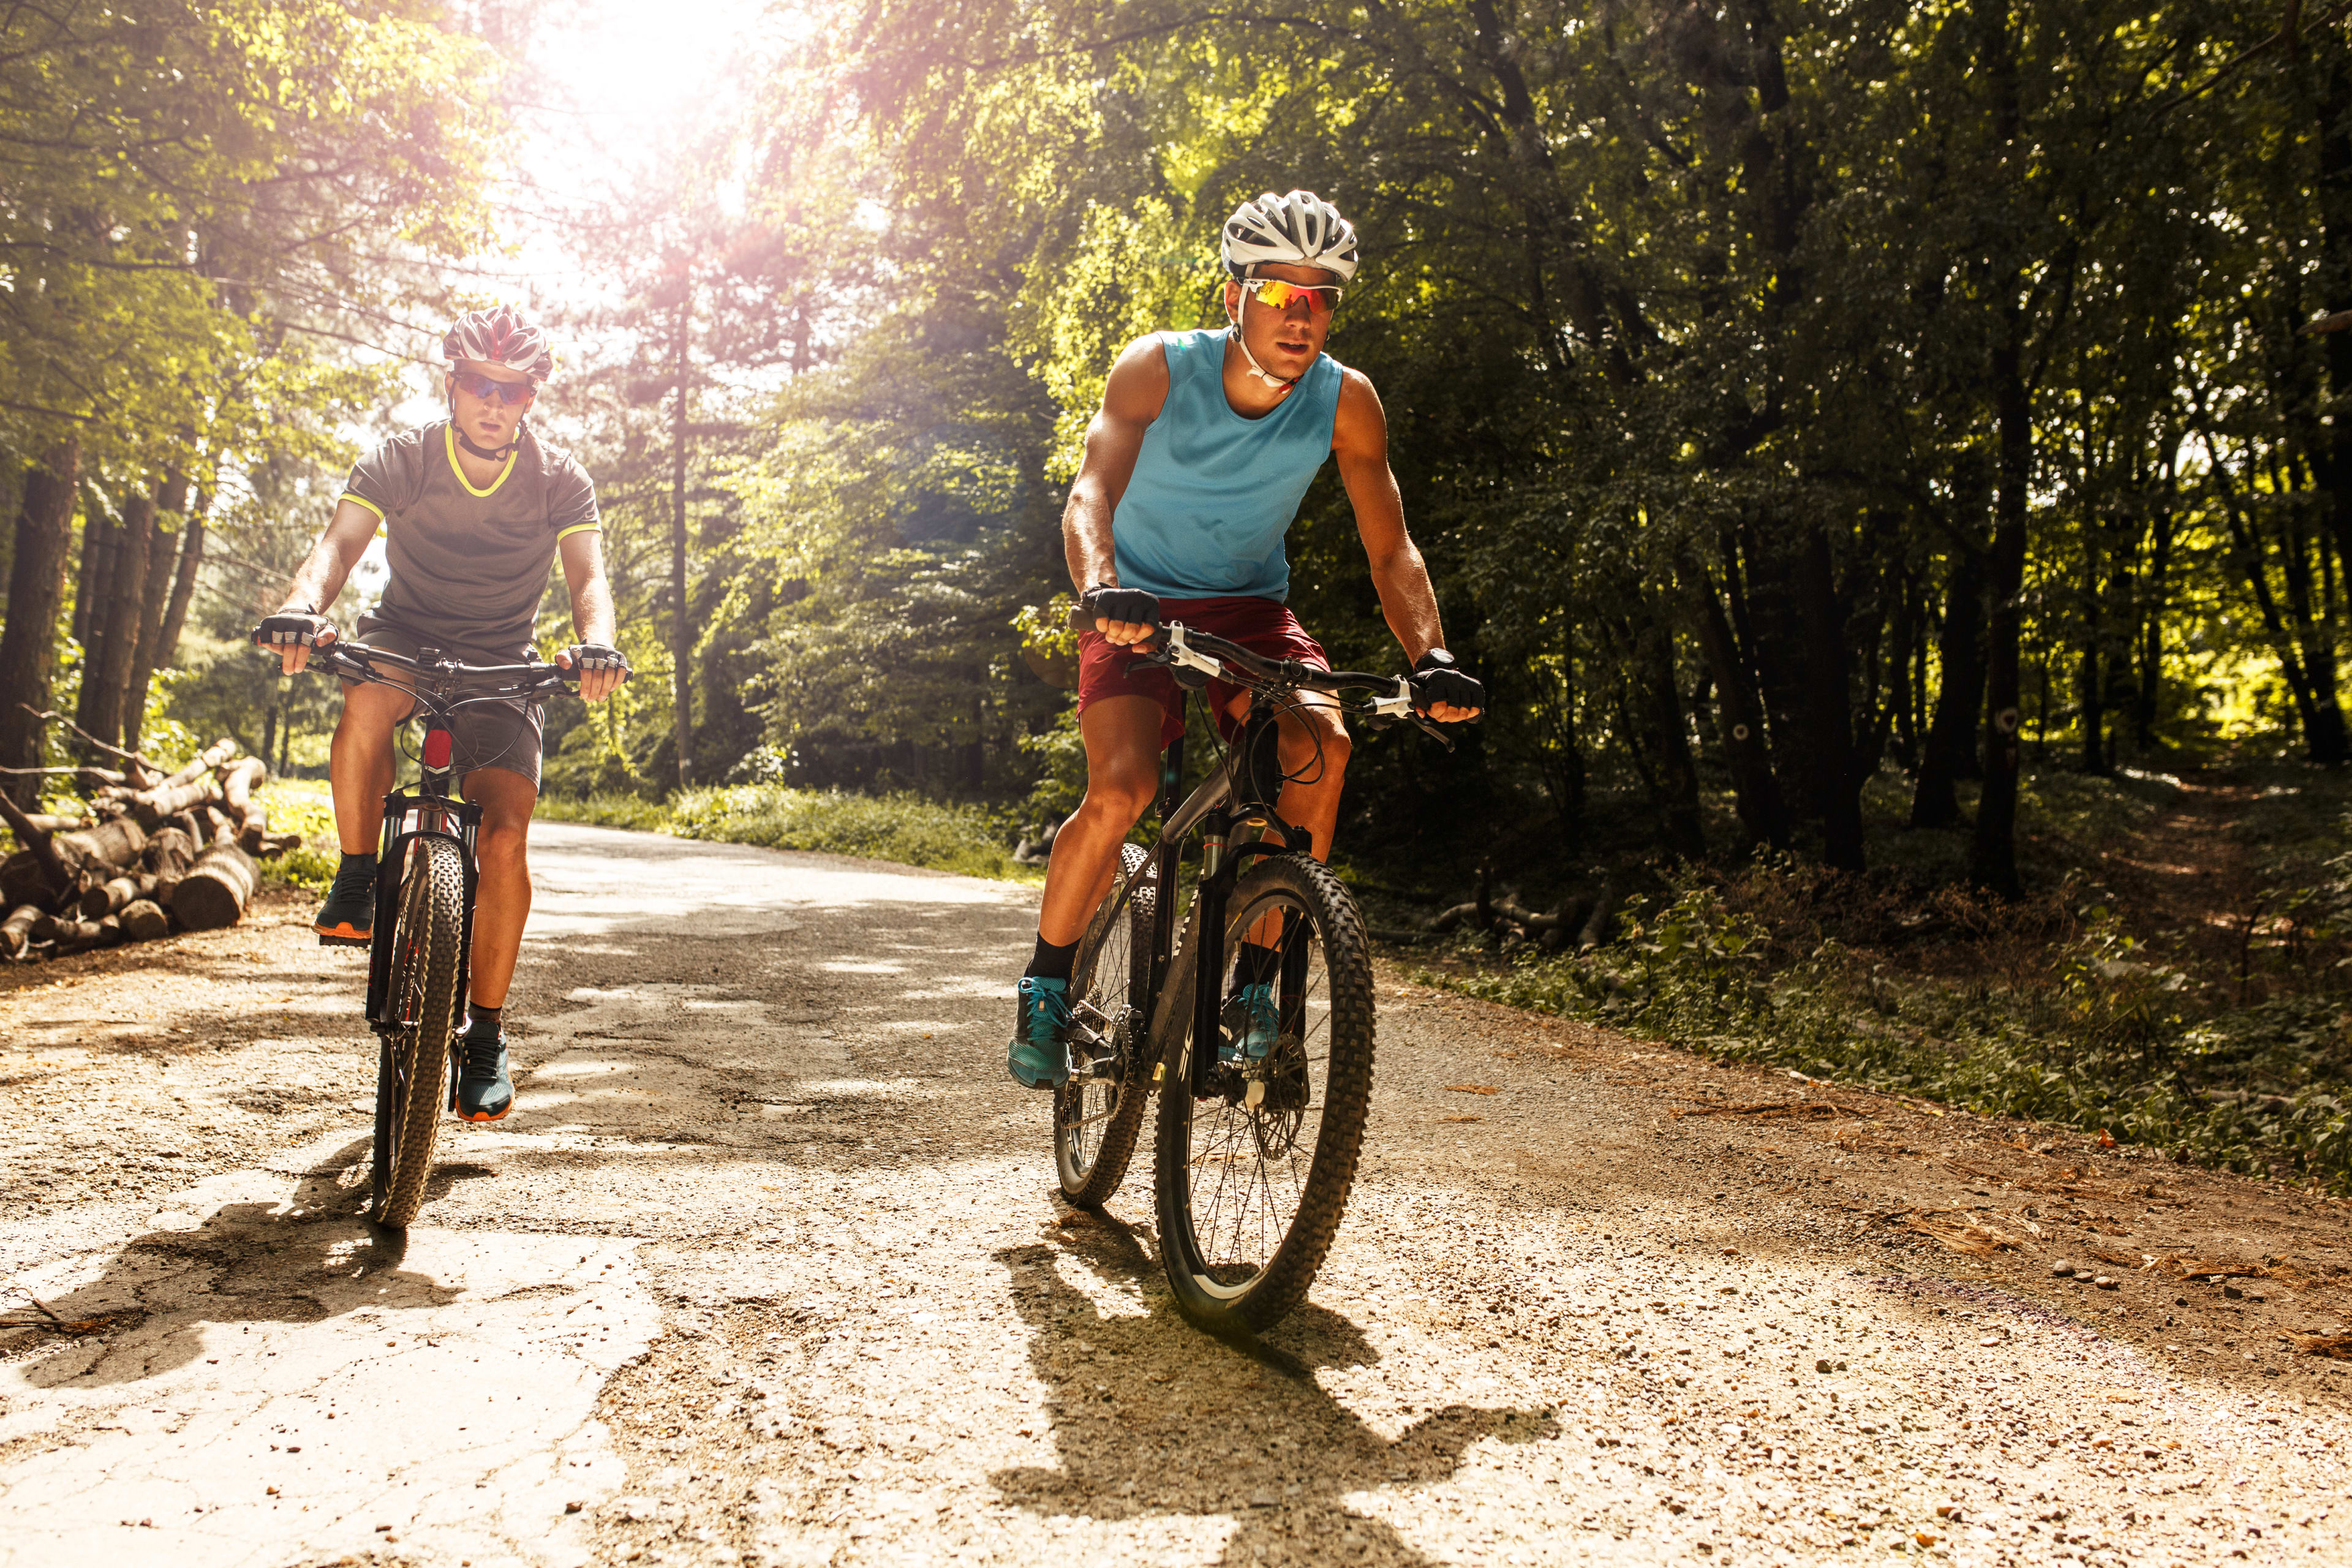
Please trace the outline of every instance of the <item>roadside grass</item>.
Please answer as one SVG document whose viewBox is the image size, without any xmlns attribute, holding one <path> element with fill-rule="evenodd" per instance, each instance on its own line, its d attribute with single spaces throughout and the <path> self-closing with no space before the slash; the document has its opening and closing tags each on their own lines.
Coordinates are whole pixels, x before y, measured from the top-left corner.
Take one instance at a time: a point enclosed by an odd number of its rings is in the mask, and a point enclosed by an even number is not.
<svg viewBox="0 0 2352 1568">
<path fill-rule="evenodd" d="M 333 816 L 331 790 L 324 781 L 274 779 L 263 786 L 258 796 L 268 811 L 271 832 L 302 834 L 302 844 L 276 858 L 257 862 L 265 882 L 324 894 L 340 863 L 338 837 Z"/>
<path fill-rule="evenodd" d="M 1915 879 L 1910 867 L 1853 879 L 1780 860 L 1729 874 L 1668 872 L 1664 889 L 1628 902 L 1614 943 L 1580 954 L 1491 951 L 1466 934 L 1419 974 L 1427 983 L 1511 1005 L 1581 1018 L 1726 1059 L 1931 1100 L 1981 1113 L 2067 1125 L 2163 1151 L 2179 1160 L 2352 1191 L 2352 1002 L 2338 965 L 2352 959 L 2352 857 L 2344 856 L 2346 792 L 2305 772 L 2249 766 L 2237 778 L 2260 793 L 2226 835 L 2249 851 L 2261 886 L 2241 935 L 2217 947 L 2205 929 L 2150 930 L 2149 910 L 2124 910 L 2073 849 L 2118 841 L 2150 823 L 2180 786 L 2165 776 L 2039 779 L 2032 806 L 2045 852 L 2041 892 L 2011 904 Z"/>
<path fill-rule="evenodd" d="M 938 803 L 907 793 L 879 795 L 793 789 L 772 784 L 688 789 L 660 804 L 622 794 L 541 800 L 539 815 L 554 819 L 667 833 L 685 837 L 854 856 L 996 879 L 1033 883 L 1042 880 L 1042 871 L 1013 861 L 1005 814 L 983 807 Z"/>
</svg>

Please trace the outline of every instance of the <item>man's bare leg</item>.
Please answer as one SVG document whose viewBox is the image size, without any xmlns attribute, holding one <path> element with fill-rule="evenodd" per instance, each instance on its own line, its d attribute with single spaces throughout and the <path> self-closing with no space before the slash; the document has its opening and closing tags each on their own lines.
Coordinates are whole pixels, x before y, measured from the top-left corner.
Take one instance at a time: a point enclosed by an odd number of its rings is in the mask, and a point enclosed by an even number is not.
<svg viewBox="0 0 2352 1568">
<path fill-rule="evenodd" d="M 500 1015 L 509 987 L 531 901 L 526 840 L 538 789 L 526 775 L 503 768 L 480 768 L 467 773 L 461 783 L 462 795 L 483 808 L 477 841 L 477 895 L 469 976 L 468 1023 L 464 1040 L 464 1065 L 457 1093 L 457 1112 L 467 1121 L 484 1121 L 499 1120 L 512 1108 L 513 1097 Z"/>
<path fill-rule="evenodd" d="M 331 744 L 330 770 L 338 837 L 343 858 L 313 925 L 322 938 L 347 945 L 365 944 L 372 932 L 383 796 L 394 779 L 394 738 L 413 702 L 406 691 L 391 686 L 359 684 L 344 687 L 344 701 Z"/>
<path fill-rule="evenodd" d="M 346 686 L 342 709 L 331 745 L 330 774 L 340 846 L 344 854 L 373 856 L 380 846 L 383 798 L 394 781 L 394 735 L 414 704 L 407 691 L 387 685 L 360 684 Z"/>
<path fill-rule="evenodd" d="M 469 1002 L 480 1007 L 501 1008 L 508 994 L 533 896 L 527 863 L 527 838 L 538 790 L 526 775 L 505 768 L 481 768 L 466 773 L 460 789 L 465 798 L 483 807 L 477 844 L 478 886 L 469 978 Z"/>
<path fill-rule="evenodd" d="M 1286 779 L 1276 805 L 1286 824 L 1308 830 L 1315 859 L 1328 860 L 1342 796 L 1350 742 L 1338 708 L 1328 698 L 1301 693 L 1303 710 L 1286 710 L 1277 717 L 1277 758 Z M 1272 984 L 1279 963 L 1273 951 L 1281 939 L 1281 915 L 1270 914 L 1246 932 L 1233 958 L 1237 984 L 1249 989 Z M 1253 1058 L 1261 1057 L 1273 1048 L 1278 1026 L 1269 992 L 1260 992 L 1241 1048 Z M 1228 710 L 1237 721 L 1247 713 L 1247 696 L 1237 699 Z"/>
<path fill-rule="evenodd" d="M 1162 708 L 1150 698 L 1124 694 L 1092 703 L 1079 718 L 1088 762 L 1087 797 L 1055 836 L 1041 906 L 1039 927 L 1042 941 L 1058 946 L 1076 942 L 1116 874 L 1118 847 L 1152 803 L 1159 788 Z"/>
<path fill-rule="evenodd" d="M 1064 1036 L 1070 1016 L 1068 992 L 1076 944 L 1116 874 L 1119 846 L 1151 802 L 1158 787 L 1162 708 L 1151 699 L 1125 694 L 1092 703 L 1081 714 L 1080 726 L 1089 763 L 1087 797 L 1056 834 L 1043 897 L 1036 949 L 1019 985 L 1015 1030 L 1008 1053 L 1008 1068 L 1018 1081 L 1036 1089 L 1064 1083 L 1069 1066 Z"/>
</svg>

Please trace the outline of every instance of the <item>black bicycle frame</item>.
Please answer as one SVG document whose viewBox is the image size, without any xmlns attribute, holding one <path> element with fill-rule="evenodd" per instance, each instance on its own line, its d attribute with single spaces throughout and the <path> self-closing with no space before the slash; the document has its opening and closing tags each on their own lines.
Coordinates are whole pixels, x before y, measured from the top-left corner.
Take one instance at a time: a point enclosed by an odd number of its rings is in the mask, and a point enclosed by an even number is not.
<svg viewBox="0 0 2352 1568">
<path fill-rule="evenodd" d="M 1219 980 L 1225 967 L 1223 920 L 1232 891 L 1251 856 L 1308 851 L 1312 835 L 1282 820 L 1275 807 L 1282 781 L 1277 754 L 1277 706 L 1261 694 L 1256 695 L 1227 758 L 1181 804 L 1174 803 L 1182 766 L 1181 737 L 1170 745 L 1162 767 L 1160 836 L 1146 873 L 1157 889 L 1150 963 L 1151 993 L 1157 999 L 1149 1031 L 1149 1059 L 1165 1065 L 1177 1005 L 1192 1006 L 1192 1051 L 1188 1089 L 1197 1096 L 1205 1091 L 1217 1054 L 1212 1046 L 1220 1026 Z M 1187 922 L 1181 965 L 1174 961 L 1174 887 L 1183 845 L 1196 827 L 1202 833 L 1201 870 Z M 1284 941 L 1286 994 L 1296 994 L 1303 980 L 1304 945 Z M 1279 839 L 1255 837 L 1233 844 L 1234 834 L 1255 828 L 1278 828 Z"/>
<path fill-rule="evenodd" d="M 456 995 L 467 995 L 478 876 L 476 849 L 482 808 L 456 795 L 452 761 L 454 740 L 447 714 L 427 709 L 418 792 L 413 795 L 396 787 L 383 797 L 384 813 L 380 847 L 365 1016 L 372 1027 L 383 1037 L 415 1021 L 385 1016 L 393 1008 L 388 994 L 402 868 L 410 845 L 419 839 L 443 838 L 459 846 L 465 889 Z M 425 649 L 419 658 L 430 662 L 438 650 Z"/>
</svg>

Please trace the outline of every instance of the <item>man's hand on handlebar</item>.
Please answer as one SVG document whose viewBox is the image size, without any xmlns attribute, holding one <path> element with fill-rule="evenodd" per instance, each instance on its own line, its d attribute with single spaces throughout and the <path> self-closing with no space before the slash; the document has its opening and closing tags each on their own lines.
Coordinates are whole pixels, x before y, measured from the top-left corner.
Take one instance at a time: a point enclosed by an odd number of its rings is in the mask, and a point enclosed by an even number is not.
<svg viewBox="0 0 2352 1568">
<path fill-rule="evenodd" d="M 1113 646 L 1129 646 L 1148 640 L 1159 631 L 1160 607 L 1158 597 L 1147 591 L 1098 584 L 1087 590 L 1080 599 L 1080 607 L 1096 617 L 1096 629 Z"/>
<path fill-rule="evenodd" d="M 289 675 L 304 670 L 313 648 L 331 645 L 338 639 L 337 626 L 325 617 L 301 610 L 283 610 L 264 618 L 251 636 L 255 645 L 280 656 L 282 672 Z"/>
<path fill-rule="evenodd" d="M 617 649 L 603 644 L 581 642 L 556 653 L 554 663 L 561 668 L 579 671 L 579 694 L 583 700 L 593 702 L 604 700 L 626 679 L 632 670 L 625 656 Z"/>
<path fill-rule="evenodd" d="M 1416 710 L 1441 722 L 1452 723 L 1475 720 L 1484 709 L 1485 696 L 1482 683 L 1455 668 L 1452 656 L 1444 649 L 1433 649 L 1417 660 L 1409 681 Z"/>
</svg>

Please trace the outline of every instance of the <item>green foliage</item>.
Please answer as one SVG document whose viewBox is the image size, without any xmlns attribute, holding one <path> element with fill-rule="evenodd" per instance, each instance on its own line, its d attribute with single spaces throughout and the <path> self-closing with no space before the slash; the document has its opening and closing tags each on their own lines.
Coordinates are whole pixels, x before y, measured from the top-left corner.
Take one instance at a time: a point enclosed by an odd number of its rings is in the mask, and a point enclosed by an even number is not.
<svg viewBox="0 0 2352 1568">
<path fill-rule="evenodd" d="M 331 794 L 323 784 L 275 779 L 264 785 L 257 797 L 268 811 L 271 832 L 301 834 L 302 844 L 275 858 L 259 862 L 265 879 L 323 895 L 340 865 L 340 846 L 333 813 Z"/>
<path fill-rule="evenodd" d="M 664 805 L 629 795 L 542 799 L 539 814 L 551 818 L 674 834 L 685 837 L 853 856 L 998 879 L 1025 881 L 1040 880 L 1040 873 L 1013 861 L 1004 814 L 976 807 L 941 805 L 908 793 L 877 796 L 763 784 L 749 784 L 684 791 Z"/>
<path fill-rule="evenodd" d="M 1510 1005 L 1591 1019 L 1730 1059 L 1936 1100 L 1977 1112 L 2095 1129 L 2195 1162 L 2262 1173 L 2290 1173 L 2341 1192 L 2352 1188 L 2352 1016 L 2338 994 L 2286 996 L 2244 1008 L 2200 998 L 2184 970 L 2158 960 L 2098 906 L 2070 936 L 2029 944 L 2034 957 L 2010 981 L 1903 973 L 1829 938 L 1791 952 L 1748 907 L 1808 900 L 1805 874 L 1769 867 L 1731 884 L 1690 883 L 1660 906 L 1629 905 L 1621 942 L 1578 957 L 1524 956 L 1504 966 L 1422 973 L 1420 979 Z"/>
<path fill-rule="evenodd" d="M 907 793 L 878 796 L 750 785 L 687 792 L 673 803 L 670 830 L 685 837 L 861 857 L 1002 879 L 1030 880 L 1037 875 L 1013 861 L 1000 815 L 975 807 L 940 805 Z"/>
</svg>

